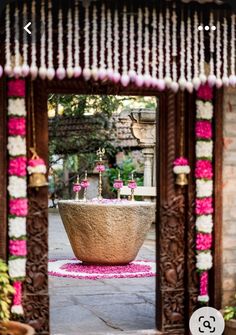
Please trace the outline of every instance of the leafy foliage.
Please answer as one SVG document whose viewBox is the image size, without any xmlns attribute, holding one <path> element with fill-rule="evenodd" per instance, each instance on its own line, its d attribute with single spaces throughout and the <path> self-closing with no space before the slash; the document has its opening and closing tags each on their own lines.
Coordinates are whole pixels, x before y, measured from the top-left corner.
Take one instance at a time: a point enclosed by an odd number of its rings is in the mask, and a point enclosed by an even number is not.
<svg viewBox="0 0 236 335">
<path fill-rule="evenodd" d="M 126 186 L 131 178 L 132 171 L 134 173 L 134 177 L 136 181 L 138 186 L 142 186 L 143 184 L 143 175 L 136 173 L 135 172 L 135 166 L 131 157 L 129 157 L 123 161 L 122 164 L 121 164 L 114 168 L 110 168 L 106 173 L 109 179 L 110 186 L 114 191 L 113 186 L 114 180 L 117 179 L 118 173 L 120 170 L 120 176 Z"/>
<path fill-rule="evenodd" d="M 10 316 L 10 312 L 11 296 L 14 292 L 14 288 L 13 287 L 10 283 L 9 275 L 8 274 L 8 268 L 4 261 L 0 259 L 0 320 L 5 321 L 9 320 Z"/>
<path fill-rule="evenodd" d="M 224 312 L 224 319 L 228 321 L 228 320 L 235 319 L 236 317 L 236 307 L 230 306 L 232 307 L 227 307 L 229 306 L 225 307 Z"/>
</svg>

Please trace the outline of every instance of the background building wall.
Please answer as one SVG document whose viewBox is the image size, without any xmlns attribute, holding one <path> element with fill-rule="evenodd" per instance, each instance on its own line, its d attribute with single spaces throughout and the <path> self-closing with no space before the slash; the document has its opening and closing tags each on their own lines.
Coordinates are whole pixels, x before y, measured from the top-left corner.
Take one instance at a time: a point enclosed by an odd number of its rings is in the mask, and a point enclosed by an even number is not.
<svg viewBox="0 0 236 335">
<path fill-rule="evenodd" d="M 224 139 L 223 162 L 223 253 L 222 257 L 223 261 L 223 305 L 230 303 L 236 294 L 236 89 L 229 88 L 225 90 L 224 99 L 224 116 L 223 133 Z"/>
</svg>

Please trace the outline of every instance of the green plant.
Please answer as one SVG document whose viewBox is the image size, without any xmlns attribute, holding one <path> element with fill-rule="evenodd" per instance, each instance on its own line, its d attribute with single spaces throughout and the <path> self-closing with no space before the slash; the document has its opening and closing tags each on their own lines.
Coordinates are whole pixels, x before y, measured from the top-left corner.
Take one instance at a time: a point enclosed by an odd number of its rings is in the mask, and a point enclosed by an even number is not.
<svg viewBox="0 0 236 335">
<path fill-rule="evenodd" d="M 3 260 L 0 259 L 0 321 L 5 321 L 9 320 L 10 316 L 10 312 L 11 296 L 14 292 L 14 288 L 13 287 L 10 283 L 10 279 L 8 273 L 8 268 L 6 264 Z"/>
<path fill-rule="evenodd" d="M 122 164 L 121 164 L 114 168 L 110 168 L 106 173 L 109 179 L 109 182 L 110 186 L 113 190 L 114 192 L 113 186 L 114 180 L 117 179 L 118 175 L 119 170 L 120 172 L 120 176 L 126 186 L 131 178 L 132 171 L 134 173 L 134 177 L 138 186 L 142 186 L 143 184 L 143 175 L 135 172 L 135 166 L 133 162 L 132 158 L 129 157 L 123 161 Z"/>
<path fill-rule="evenodd" d="M 232 306 L 226 306 L 224 309 L 224 319 L 227 321 L 232 319 L 236 319 L 236 307 Z"/>
</svg>

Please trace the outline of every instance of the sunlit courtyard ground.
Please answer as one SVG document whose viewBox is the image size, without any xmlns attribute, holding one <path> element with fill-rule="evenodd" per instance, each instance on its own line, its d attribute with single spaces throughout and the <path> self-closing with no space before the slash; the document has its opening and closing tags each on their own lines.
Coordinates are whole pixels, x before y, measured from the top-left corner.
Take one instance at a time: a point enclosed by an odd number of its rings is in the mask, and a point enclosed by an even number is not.
<svg viewBox="0 0 236 335">
<path fill-rule="evenodd" d="M 69 278 L 49 277 L 50 309 L 50 323 L 51 329 L 50 334 L 57 335 L 61 334 L 66 335 L 107 334 L 130 332 L 137 335 L 137 330 L 146 330 L 155 328 L 155 277 L 137 278 L 121 278 L 97 280 L 86 280 Z M 69 241 L 58 213 L 54 211 L 49 214 L 49 259 L 69 259 L 74 257 Z M 152 227 L 143 246 L 138 254 L 137 259 L 155 260 L 155 227 Z M 145 332 L 145 334 L 151 334 L 151 332 Z"/>
</svg>

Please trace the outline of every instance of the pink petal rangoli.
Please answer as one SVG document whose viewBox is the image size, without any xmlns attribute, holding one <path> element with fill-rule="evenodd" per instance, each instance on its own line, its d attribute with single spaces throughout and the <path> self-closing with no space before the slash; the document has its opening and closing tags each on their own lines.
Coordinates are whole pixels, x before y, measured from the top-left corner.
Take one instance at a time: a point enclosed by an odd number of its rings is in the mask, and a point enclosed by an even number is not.
<svg viewBox="0 0 236 335">
<path fill-rule="evenodd" d="M 49 261 L 49 275 L 53 276 L 62 277 L 74 278 L 81 279 L 91 279 L 95 280 L 98 279 L 121 278 L 150 277 L 156 275 L 155 270 L 155 263 L 151 261 L 145 260 L 133 261 L 132 263 L 125 265 L 116 265 L 112 266 L 96 265 L 88 265 L 74 259 L 68 260 L 55 260 Z"/>
</svg>

